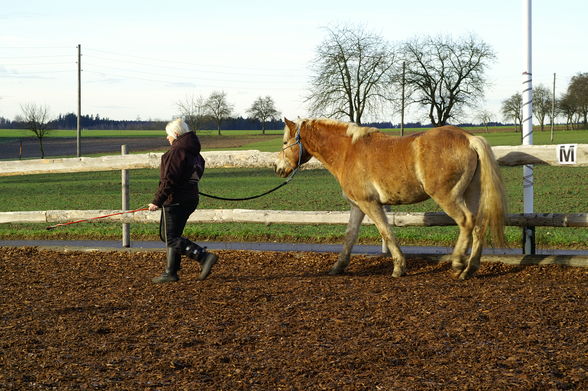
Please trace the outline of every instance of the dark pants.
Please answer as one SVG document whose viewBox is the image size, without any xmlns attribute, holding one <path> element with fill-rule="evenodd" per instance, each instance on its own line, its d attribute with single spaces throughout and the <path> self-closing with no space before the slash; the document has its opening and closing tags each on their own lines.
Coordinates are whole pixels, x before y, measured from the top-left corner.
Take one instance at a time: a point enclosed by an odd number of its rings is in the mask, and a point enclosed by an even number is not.
<svg viewBox="0 0 588 391">
<path fill-rule="evenodd" d="M 187 247 L 193 243 L 186 238 L 181 236 L 190 215 L 196 210 L 198 203 L 198 197 L 196 197 L 191 199 L 168 205 L 164 205 L 161 215 L 160 226 L 160 239 L 165 242 L 168 247 L 174 248 L 180 251 L 180 253 L 185 253 Z"/>
</svg>

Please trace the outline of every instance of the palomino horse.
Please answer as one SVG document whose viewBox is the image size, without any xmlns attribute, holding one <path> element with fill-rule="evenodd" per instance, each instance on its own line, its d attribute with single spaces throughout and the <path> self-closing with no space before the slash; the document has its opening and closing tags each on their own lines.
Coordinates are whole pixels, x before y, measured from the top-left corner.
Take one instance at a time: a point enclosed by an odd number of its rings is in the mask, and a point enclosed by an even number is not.
<svg viewBox="0 0 588 391">
<path fill-rule="evenodd" d="M 393 277 L 400 277 L 406 273 L 405 258 L 397 244 L 388 223 L 383 205 L 412 204 L 431 198 L 459 225 L 459 236 L 450 260 L 458 278 L 467 279 L 478 270 L 486 229 L 489 225 L 494 243 L 504 245 L 504 221 L 506 206 L 503 186 L 497 163 L 491 149 L 485 139 L 452 126 L 444 126 L 420 133 L 402 137 L 394 137 L 383 134 L 375 129 L 327 119 L 306 119 L 293 122 L 286 119 L 282 150 L 276 163 L 276 175 L 287 177 L 294 169 L 314 156 L 335 176 L 342 188 L 344 196 L 350 201 L 351 209 L 343 249 L 329 274 L 341 274 L 348 265 L 352 248 L 357 238 L 361 223 L 366 213 L 375 224 L 393 258 L 394 264 Z M 470 255 L 466 254 L 471 245 Z"/>
</svg>

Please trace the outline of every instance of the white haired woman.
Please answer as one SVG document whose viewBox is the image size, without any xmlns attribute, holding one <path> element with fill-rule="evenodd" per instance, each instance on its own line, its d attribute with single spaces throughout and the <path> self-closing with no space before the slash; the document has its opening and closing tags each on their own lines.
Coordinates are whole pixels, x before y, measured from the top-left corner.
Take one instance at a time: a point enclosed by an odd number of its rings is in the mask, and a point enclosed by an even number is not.
<svg viewBox="0 0 588 391">
<path fill-rule="evenodd" d="M 197 261 L 201 267 L 200 280 L 205 279 L 209 274 L 218 257 L 197 244 L 182 236 L 186 224 L 189 217 L 197 208 L 199 200 L 198 183 L 204 171 L 204 160 L 200 154 L 201 144 L 195 133 L 191 131 L 185 122 L 181 119 L 177 119 L 168 123 L 166 127 L 167 139 L 171 146 L 169 150 L 161 158 L 159 186 L 153 200 L 149 205 L 149 211 L 162 210 L 160 225 L 160 237 L 167 245 L 167 260 L 165 272 L 152 280 L 156 283 L 175 282 L 179 280 L 178 271 L 180 270 L 181 256 L 185 255 Z"/>
</svg>

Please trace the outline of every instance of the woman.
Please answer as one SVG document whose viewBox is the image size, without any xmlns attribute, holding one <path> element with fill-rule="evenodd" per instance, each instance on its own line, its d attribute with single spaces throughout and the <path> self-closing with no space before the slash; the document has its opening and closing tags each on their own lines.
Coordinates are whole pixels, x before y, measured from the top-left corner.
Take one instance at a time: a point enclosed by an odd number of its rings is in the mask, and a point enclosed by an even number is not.
<svg viewBox="0 0 588 391">
<path fill-rule="evenodd" d="M 204 280 L 210 273 L 212 266 L 217 262 L 217 256 L 182 236 L 184 228 L 189 217 L 197 207 L 199 200 L 198 183 L 204 171 L 204 160 L 200 154 L 201 144 L 195 133 L 191 131 L 185 122 L 179 118 L 168 123 L 166 127 L 167 139 L 171 146 L 170 150 L 163 155 L 161 159 L 159 187 L 153 200 L 149 205 L 149 211 L 155 211 L 162 209 L 160 224 L 160 237 L 167 245 L 167 262 L 165 272 L 152 280 L 156 283 L 174 282 L 180 280 L 177 273 L 180 269 L 181 256 L 185 255 L 197 261 L 201 267 L 200 280 Z"/>
</svg>

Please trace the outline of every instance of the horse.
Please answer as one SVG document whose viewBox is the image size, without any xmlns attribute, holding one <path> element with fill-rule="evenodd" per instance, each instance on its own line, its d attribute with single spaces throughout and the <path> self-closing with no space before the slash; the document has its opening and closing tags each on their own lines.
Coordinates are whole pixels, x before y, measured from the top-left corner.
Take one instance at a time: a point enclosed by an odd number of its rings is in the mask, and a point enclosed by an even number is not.
<svg viewBox="0 0 588 391">
<path fill-rule="evenodd" d="M 454 126 L 444 126 L 401 137 L 384 134 L 377 129 L 329 119 L 299 119 L 293 122 L 285 118 L 283 144 L 275 163 L 275 173 L 281 177 L 286 177 L 312 157 L 318 159 L 340 184 L 344 196 L 351 205 L 350 216 L 341 253 L 328 273 L 334 275 L 343 273 L 349 263 L 351 251 L 357 239 L 361 223 L 366 214 L 373 221 L 393 259 L 393 278 L 406 275 L 406 263 L 404 255 L 397 244 L 385 214 L 384 205 L 412 204 L 431 198 L 459 225 L 459 235 L 452 253 L 446 256 L 450 262 L 456 278 L 465 279 L 472 277 L 478 269 L 488 227 L 494 244 L 504 246 L 504 226 L 506 207 L 504 188 L 497 162 L 489 145 L 485 139 Z"/>
</svg>

